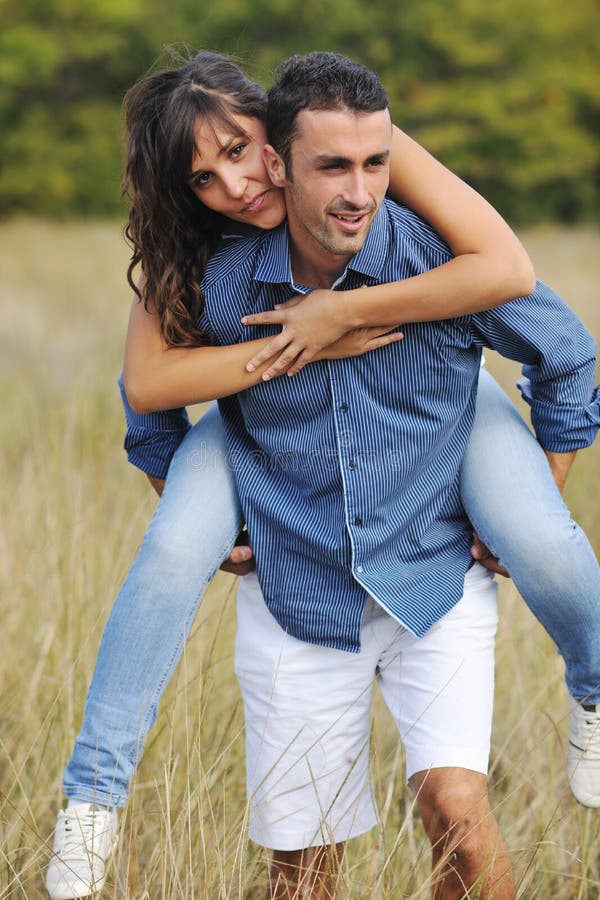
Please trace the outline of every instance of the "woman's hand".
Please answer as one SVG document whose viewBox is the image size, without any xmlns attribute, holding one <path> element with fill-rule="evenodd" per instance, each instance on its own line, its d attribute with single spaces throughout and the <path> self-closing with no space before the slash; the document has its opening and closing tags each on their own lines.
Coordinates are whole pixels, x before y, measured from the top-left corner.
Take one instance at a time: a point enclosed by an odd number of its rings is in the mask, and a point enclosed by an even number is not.
<svg viewBox="0 0 600 900">
<path fill-rule="evenodd" d="M 316 359 L 339 359 L 357 356 L 402 340 L 404 336 L 401 331 L 389 331 L 389 326 L 364 326 L 352 330 L 343 335 L 338 340 L 326 347 L 317 354 Z"/>
<path fill-rule="evenodd" d="M 277 358 L 263 374 L 262 379 L 268 380 L 284 373 L 295 375 L 325 348 L 331 345 L 354 327 L 348 316 L 344 301 L 344 293 L 320 288 L 305 296 L 295 297 L 271 311 L 245 316 L 241 320 L 244 325 L 282 325 L 282 332 L 276 336 L 246 364 L 246 371 L 252 372 L 274 355 L 279 354 Z"/>
</svg>

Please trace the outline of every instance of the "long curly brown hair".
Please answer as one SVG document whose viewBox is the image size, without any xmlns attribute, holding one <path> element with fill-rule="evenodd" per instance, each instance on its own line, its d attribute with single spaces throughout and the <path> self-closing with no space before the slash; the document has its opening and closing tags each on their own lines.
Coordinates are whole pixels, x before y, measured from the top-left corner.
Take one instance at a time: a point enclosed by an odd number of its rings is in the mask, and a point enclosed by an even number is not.
<svg viewBox="0 0 600 900">
<path fill-rule="evenodd" d="M 251 81 L 228 57 L 203 50 L 175 67 L 149 73 L 133 86 L 125 96 L 126 149 L 122 190 L 131 203 L 125 234 L 133 250 L 127 273 L 129 283 L 146 308 L 158 314 L 163 338 L 168 346 L 196 346 L 208 343 L 198 324 L 204 301 L 201 282 L 209 257 L 217 245 L 225 219 L 202 204 L 186 183 L 195 149 L 194 127 L 198 116 L 234 128 L 232 117 L 240 115 L 264 120 L 266 112 L 266 95 L 262 87 Z M 133 273 L 139 264 L 142 276 L 138 287 Z"/>
</svg>

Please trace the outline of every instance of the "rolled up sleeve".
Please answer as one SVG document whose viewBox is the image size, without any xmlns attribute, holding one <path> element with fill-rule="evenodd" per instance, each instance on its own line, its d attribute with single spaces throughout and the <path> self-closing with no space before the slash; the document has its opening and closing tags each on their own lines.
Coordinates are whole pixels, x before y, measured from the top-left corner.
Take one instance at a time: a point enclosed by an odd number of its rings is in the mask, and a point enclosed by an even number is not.
<svg viewBox="0 0 600 900">
<path fill-rule="evenodd" d="M 496 350 L 503 355 L 523 363 L 523 378 L 518 385 L 524 399 L 531 407 L 531 420 L 538 440 L 544 449 L 555 452 L 568 452 L 589 446 L 595 440 L 600 424 L 600 388 L 594 386 L 596 358 L 596 343 L 576 314 L 547 286 L 539 281 L 534 293 L 472 317 L 472 327 L 476 342 Z"/>
<path fill-rule="evenodd" d="M 582 406 L 565 405 L 561 406 L 536 398 L 533 393 L 531 381 L 525 376 L 517 384 L 523 398 L 531 407 L 531 420 L 540 444 L 546 449 L 555 452 L 567 452 L 589 446 L 595 440 L 600 424 L 600 387 L 593 388 L 589 402 Z"/>
<path fill-rule="evenodd" d="M 172 457 L 191 426 L 186 410 L 182 408 L 138 415 L 130 406 L 124 390 L 123 377 L 121 376 L 118 381 L 127 424 L 124 446 L 129 462 L 151 477 L 165 479 Z"/>
</svg>

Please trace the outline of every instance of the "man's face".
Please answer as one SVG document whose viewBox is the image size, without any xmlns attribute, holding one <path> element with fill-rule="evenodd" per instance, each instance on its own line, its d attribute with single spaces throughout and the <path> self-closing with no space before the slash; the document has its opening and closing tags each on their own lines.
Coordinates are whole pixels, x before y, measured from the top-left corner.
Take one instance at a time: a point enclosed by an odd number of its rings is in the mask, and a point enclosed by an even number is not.
<svg viewBox="0 0 600 900">
<path fill-rule="evenodd" d="M 297 134 L 291 145 L 291 166 L 284 183 L 289 230 L 297 253 L 328 254 L 341 258 L 340 263 L 344 264 L 361 249 L 373 219 L 386 193 L 389 179 L 389 161 L 392 131 L 389 110 L 367 113 L 358 113 L 346 110 L 302 110 L 297 117 Z"/>
</svg>

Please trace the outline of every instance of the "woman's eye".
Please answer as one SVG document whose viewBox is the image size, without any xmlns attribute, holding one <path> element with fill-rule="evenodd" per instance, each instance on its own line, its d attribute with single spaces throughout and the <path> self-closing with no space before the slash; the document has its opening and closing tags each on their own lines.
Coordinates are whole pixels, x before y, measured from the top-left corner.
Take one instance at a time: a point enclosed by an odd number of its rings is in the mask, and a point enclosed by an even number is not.
<svg viewBox="0 0 600 900">
<path fill-rule="evenodd" d="M 231 158 L 236 158 L 240 156 L 243 152 L 247 145 L 243 143 L 240 144 L 231 149 L 230 154 Z"/>
<path fill-rule="evenodd" d="M 196 175 L 193 181 L 193 188 L 199 188 L 203 187 L 210 182 L 210 173 L 200 173 Z"/>
</svg>

